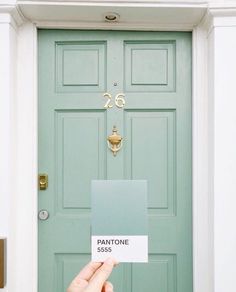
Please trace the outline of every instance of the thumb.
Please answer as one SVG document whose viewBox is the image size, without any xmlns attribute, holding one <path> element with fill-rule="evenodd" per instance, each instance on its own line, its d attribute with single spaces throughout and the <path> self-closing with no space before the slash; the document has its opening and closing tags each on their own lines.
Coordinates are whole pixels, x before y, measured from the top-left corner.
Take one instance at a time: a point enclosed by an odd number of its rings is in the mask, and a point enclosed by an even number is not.
<svg viewBox="0 0 236 292">
<path fill-rule="evenodd" d="M 102 292 L 113 292 L 113 287 L 112 283 L 111 283 L 107 281 L 106 281 L 103 286 Z"/>
<path fill-rule="evenodd" d="M 115 264 L 115 262 L 112 258 L 108 258 L 103 264 L 96 272 L 93 277 L 90 281 L 88 287 L 88 291 L 101 291 L 102 288 L 106 280 L 107 280 L 111 273 Z"/>
</svg>

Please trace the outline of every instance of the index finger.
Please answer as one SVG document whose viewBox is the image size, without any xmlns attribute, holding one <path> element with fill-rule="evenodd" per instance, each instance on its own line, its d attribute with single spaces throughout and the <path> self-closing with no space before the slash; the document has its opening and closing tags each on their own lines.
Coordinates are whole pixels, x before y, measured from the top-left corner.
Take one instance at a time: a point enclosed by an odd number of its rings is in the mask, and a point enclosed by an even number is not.
<svg viewBox="0 0 236 292">
<path fill-rule="evenodd" d="M 112 258 L 108 258 L 96 272 L 92 278 L 89 283 L 89 288 L 91 288 L 87 291 L 97 291 L 97 287 L 98 288 L 101 290 L 103 285 L 110 275 L 113 269 L 113 267 L 118 263 Z"/>
<path fill-rule="evenodd" d="M 76 278 L 83 279 L 87 281 L 89 281 L 94 274 L 97 270 L 97 269 L 101 267 L 102 263 L 98 262 L 89 262 L 80 272 L 77 276 Z"/>
</svg>

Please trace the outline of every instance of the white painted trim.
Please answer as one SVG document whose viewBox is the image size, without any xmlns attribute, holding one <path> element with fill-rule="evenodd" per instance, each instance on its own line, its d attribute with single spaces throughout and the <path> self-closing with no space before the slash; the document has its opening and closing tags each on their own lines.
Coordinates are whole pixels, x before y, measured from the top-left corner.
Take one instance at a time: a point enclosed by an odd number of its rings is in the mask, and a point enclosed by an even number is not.
<svg viewBox="0 0 236 292">
<path fill-rule="evenodd" d="M 35 25 L 36 23 L 37 28 L 45 28 L 52 29 L 54 28 L 59 29 L 77 29 L 92 30 L 96 29 L 103 30 L 121 30 L 144 31 L 192 31 L 193 29 L 193 25 L 191 24 L 184 24 L 174 23 L 167 25 L 169 24 L 155 23 L 140 23 L 142 22 L 129 24 L 125 23 L 118 23 L 114 24 L 110 23 L 92 22 L 94 23 L 84 22 L 60 22 L 60 21 L 55 23 L 54 21 L 34 21 Z"/>
<path fill-rule="evenodd" d="M 64 0 L 46 0 L 42 1 L 32 0 L 19 0 L 16 2 L 20 5 L 46 5 L 71 6 L 101 6 L 120 7 L 122 6 L 137 7 L 190 7 L 197 8 L 202 7 L 204 8 L 208 6 L 208 1 L 200 0 L 199 1 L 185 0 L 180 1 L 178 0 L 152 0 L 154 1 L 146 0 L 129 0 L 131 1 L 123 0 L 104 0 L 100 1 L 94 0 L 87 1 L 79 0 L 81 1 L 75 0 L 66 1 Z"/>
<path fill-rule="evenodd" d="M 19 7 L 14 5 L 1 5 L 0 3 L 0 23 L 2 23 L 3 19 L 4 16 L 7 23 L 10 23 L 16 28 L 22 24 L 25 20 L 25 18 L 21 12 Z"/>
<path fill-rule="evenodd" d="M 23 1 L 21 0 L 17 2 L 22 14 L 38 26 L 51 26 L 62 27 L 63 25 L 68 27 L 93 29 L 106 27 L 109 29 L 137 29 L 136 26 L 140 29 L 161 30 L 192 30 L 201 20 L 207 8 L 207 4 L 202 2 L 189 5 L 189 2 L 181 1 L 174 1 L 174 4 L 168 4 L 168 1 L 158 2 L 160 1 L 114 1 L 110 2 L 106 1 L 47 1 Z M 103 14 L 111 10 L 121 15 L 120 20 L 115 23 L 104 23 Z"/>
<path fill-rule="evenodd" d="M 15 163 L 16 173 L 17 202 L 16 219 L 17 224 L 16 233 L 16 239 L 15 248 L 17 256 L 14 262 L 15 268 L 17 272 L 15 280 L 15 289 L 9 290 L 9 292 L 25 291 L 26 292 L 37 292 L 38 273 L 37 268 L 38 264 L 38 248 L 37 244 L 38 240 L 37 234 L 38 230 L 37 226 L 38 222 L 37 218 L 38 200 L 37 180 L 38 168 L 37 140 L 38 132 L 37 83 L 37 28 L 31 23 L 26 23 L 19 28 L 18 35 L 18 60 L 17 77 L 18 75 L 17 90 L 18 93 L 16 106 L 17 124 L 17 162 Z"/>
<path fill-rule="evenodd" d="M 193 34 L 193 96 L 192 100 L 193 126 L 193 261 L 194 291 L 197 292 L 213 292 L 213 259 L 212 255 L 213 235 L 211 231 L 213 229 L 211 212 L 210 211 L 213 205 L 209 191 L 210 178 L 208 160 L 209 162 L 209 151 L 212 151 L 209 147 L 209 119 L 208 110 L 209 106 L 208 93 L 208 66 L 207 47 L 208 49 L 207 38 L 208 34 L 206 29 L 204 29 L 202 25 L 200 25 L 194 29 Z"/>
</svg>

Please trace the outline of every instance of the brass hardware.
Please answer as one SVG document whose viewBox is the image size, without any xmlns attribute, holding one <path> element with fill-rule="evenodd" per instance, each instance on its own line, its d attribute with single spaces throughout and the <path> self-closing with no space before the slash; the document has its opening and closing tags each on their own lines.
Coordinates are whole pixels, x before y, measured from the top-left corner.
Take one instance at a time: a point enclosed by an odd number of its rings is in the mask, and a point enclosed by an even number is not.
<svg viewBox="0 0 236 292">
<path fill-rule="evenodd" d="M 120 93 L 116 95 L 115 99 L 115 103 L 118 108 L 123 108 L 125 104 L 125 98 L 124 100 L 125 94 L 121 93 Z"/>
<path fill-rule="evenodd" d="M 119 135 L 117 133 L 118 130 L 117 130 L 116 126 L 113 126 L 113 131 L 112 129 L 113 134 L 109 136 L 108 136 L 107 140 L 108 148 L 112 151 L 114 156 L 116 156 L 117 152 L 122 148 L 122 144 L 123 138 Z"/>
<path fill-rule="evenodd" d="M 124 100 L 125 94 L 121 93 L 120 93 L 115 96 L 115 105 L 119 108 L 123 108 L 125 104 L 125 98 Z M 109 109 L 107 108 L 111 108 L 113 107 L 112 100 L 112 95 L 109 93 L 104 93 L 103 96 L 108 99 L 107 100 L 106 105 L 105 103 L 104 108 Z M 116 84 L 118 83 L 114 83 L 114 86 L 118 85 Z"/>
<path fill-rule="evenodd" d="M 105 105 L 104 104 L 104 108 L 109 109 L 107 108 L 112 108 L 113 106 L 111 103 L 110 105 L 112 97 L 111 94 L 107 93 L 104 93 L 103 96 L 108 99 Z"/>
<path fill-rule="evenodd" d="M 39 189 L 42 190 L 46 190 L 48 186 L 48 175 L 46 174 L 39 174 Z"/>
<path fill-rule="evenodd" d="M 6 284 L 6 240 L 5 238 L 1 238 L 0 241 L 0 288 L 4 288 Z"/>
</svg>

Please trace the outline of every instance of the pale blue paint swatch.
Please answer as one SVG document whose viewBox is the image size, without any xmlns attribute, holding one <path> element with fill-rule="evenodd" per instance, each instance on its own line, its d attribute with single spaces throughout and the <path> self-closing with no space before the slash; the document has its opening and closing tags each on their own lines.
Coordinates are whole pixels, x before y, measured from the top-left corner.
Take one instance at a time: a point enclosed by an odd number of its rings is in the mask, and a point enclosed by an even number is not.
<svg viewBox="0 0 236 292">
<path fill-rule="evenodd" d="M 91 184 L 92 225 L 92 235 L 147 235 L 148 231 L 147 224 L 147 180 L 93 180 Z"/>
</svg>

